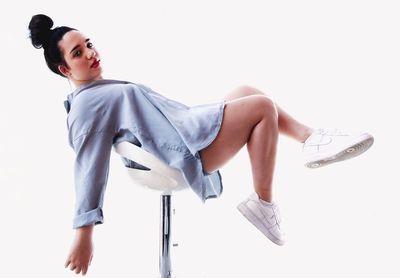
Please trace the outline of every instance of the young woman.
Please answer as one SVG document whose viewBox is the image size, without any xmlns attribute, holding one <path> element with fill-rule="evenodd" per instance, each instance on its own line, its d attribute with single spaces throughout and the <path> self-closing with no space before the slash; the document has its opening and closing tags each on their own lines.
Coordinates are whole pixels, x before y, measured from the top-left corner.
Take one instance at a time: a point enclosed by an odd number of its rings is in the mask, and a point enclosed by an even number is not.
<svg viewBox="0 0 400 278">
<path fill-rule="evenodd" d="M 369 133 L 348 134 L 338 130 L 314 129 L 299 122 L 284 111 L 271 99 L 258 89 L 248 86 L 239 87 L 217 103 L 189 107 L 164 97 L 144 85 L 123 81 L 103 79 L 100 56 L 88 37 L 73 28 L 64 26 L 53 28 L 53 22 L 47 15 L 34 15 L 31 20 L 29 26 L 33 47 L 43 48 L 47 65 L 53 72 L 69 79 L 76 87 L 75 91 L 69 95 L 65 104 L 68 114 L 67 119 L 70 145 L 76 153 L 75 172 L 76 208 L 73 226 L 76 230 L 76 237 L 64 266 L 78 273 L 86 274 L 93 254 L 92 235 L 94 225 L 103 223 L 103 213 L 102 208 L 104 192 L 106 186 L 111 147 L 115 142 L 128 141 L 137 145 L 156 155 L 166 163 L 181 170 L 186 180 L 195 193 L 204 201 L 209 198 L 220 196 L 222 187 L 219 169 L 246 145 L 250 158 L 255 192 L 238 205 L 239 211 L 269 239 L 279 245 L 284 244 L 284 235 L 280 226 L 280 219 L 277 206 L 272 200 L 272 187 L 278 137 L 280 133 L 286 135 L 303 144 L 306 167 L 315 168 L 356 156 L 367 150 L 373 144 L 373 138 Z M 128 166 L 140 168 L 140 165 L 130 161 Z"/>
</svg>

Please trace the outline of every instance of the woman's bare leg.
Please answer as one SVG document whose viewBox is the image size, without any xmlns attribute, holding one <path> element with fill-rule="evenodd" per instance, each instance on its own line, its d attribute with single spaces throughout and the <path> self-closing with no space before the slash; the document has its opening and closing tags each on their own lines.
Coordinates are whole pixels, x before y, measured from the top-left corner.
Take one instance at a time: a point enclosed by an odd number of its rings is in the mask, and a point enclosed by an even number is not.
<svg viewBox="0 0 400 278">
<path fill-rule="evenodd" d="M 269 202 L 272 200 L 272 183 L 275 164 L 277 144 L 279 132 L 288 136 L 300 142 L 304 142 L 311 134 L 313 129 L 299 122 L 278 106 L 260 90 L 249 86 L 240 86 L 225 97 L 226 105 L 221 129 L 215 140 L 206 148 L 200 152 L 202 159 L 204 169 L 208 172 L 214 171 L 220 168 L 229 160 L 230 160 L 246 143 L 251 163 L 254 188 L 260 198 Z"/>
<path fill-rule="evenodd" d="M 246 144 L 250 158 L 252 171 L 254 188 L 259 197 L 264 200 L 270 202 L 272 199 L 272 185 L 276 154 L 277 143 L 279 134 L 278 125 L 278 114 L 275 104 L 268 97 L 261 95 L 251 95 L 245 97 L 237 98 L 231 100 L 227 99 L 223 120 L 220 131 L 214 141 L 206 148 L 200 152 L 204 169 L 208 172 L 212 172 L 220 168 L 229 160 Z"/>
<path fill-rule="evenodd" d="M 278 116 L 279 132 L 294 139 L 299 142 L 303 143 L 312 133 L 313 129 L 299 122 L 291 116 L 275 103 L 276 108 L 277 106 Z M 247 86 L 241 86 L 234 90 L 225 97 L 226 100 L 230 100 L 247 96 L 254 95 L 265 95 L 263 92 L 253 87 Z"/>
</svg>

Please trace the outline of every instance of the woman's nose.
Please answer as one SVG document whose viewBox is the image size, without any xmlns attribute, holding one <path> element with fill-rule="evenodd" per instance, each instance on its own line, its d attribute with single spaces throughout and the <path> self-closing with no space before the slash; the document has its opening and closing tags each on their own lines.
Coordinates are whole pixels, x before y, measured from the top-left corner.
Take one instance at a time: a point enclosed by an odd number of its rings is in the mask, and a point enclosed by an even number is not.
<svg viewBox="0 0 400 278">
<path fill-rule="evenodd" d="M 87 55 L 88 59 L 93 59 L 91 58 L 95 57 L 96 53 L 94 50 L 92 50 L 88 52 L 88 57 Z"/>
</svg>

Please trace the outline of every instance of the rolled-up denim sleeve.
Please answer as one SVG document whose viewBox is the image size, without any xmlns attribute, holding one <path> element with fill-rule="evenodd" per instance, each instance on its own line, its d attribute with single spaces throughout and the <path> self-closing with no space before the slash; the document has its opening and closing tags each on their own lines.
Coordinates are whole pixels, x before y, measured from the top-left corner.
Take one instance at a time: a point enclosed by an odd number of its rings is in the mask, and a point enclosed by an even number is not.
<svg viewBox="0 0 400 278">
<path fill-rule="evenodd" d="M 110 160 L 110 156 L 113 140 L 113 132 L 92 132 L 81 136 L 73 141 L 73 146 L 76 156 L 74 171 L 75 179 L 75 213 L 73 221 L 73 229 L 93 224 L 102 224 L 104 220 L 102 208 L 104 195 L 107 184 Z"/>
</svg>

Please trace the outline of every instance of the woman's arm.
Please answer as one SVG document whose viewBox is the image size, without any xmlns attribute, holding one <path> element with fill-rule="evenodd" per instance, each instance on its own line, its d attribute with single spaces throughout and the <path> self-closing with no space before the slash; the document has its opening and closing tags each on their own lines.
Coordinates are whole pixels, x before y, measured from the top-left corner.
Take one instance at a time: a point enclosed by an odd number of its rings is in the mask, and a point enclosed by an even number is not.
<svg viewBox="0 0 400 278">
<path fill-rule="evenodd" d="M 108 178 L 110 158 L 114 135 L 114 132 L 104 131 L 99 132 L 91 132 L 79 137 L 73 142 L 76 155 L 74 171 L 75 181 L 75 214 L 73 224 L 74 229 L 93 224 L 99 224 L 103 223 L 103 213 L 102 209 L 103 203 L 103 199 L 106 188 Z"/>
<path fill-rule="evenodd" d="M 75 238 L 72 244 L 69 254 L 65 263 L 65 267 L 68 267 L 77 274 L 82 273 L 84 276 L 88 270 L 93 254 L 93 244 L 92 237 L 94 226 L 103 222 L 103 214 L 102 210 L 103 198 L 107 182 L 110 156 L 114 134 L 110 132 L 92 132 L 79 137 L 79 139 L 75 140 L 73 146 L 76 153 L 75 170 L 76 209 L 73 226 L 76 230 Z"/>
</svg>

